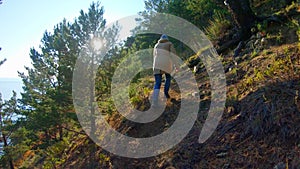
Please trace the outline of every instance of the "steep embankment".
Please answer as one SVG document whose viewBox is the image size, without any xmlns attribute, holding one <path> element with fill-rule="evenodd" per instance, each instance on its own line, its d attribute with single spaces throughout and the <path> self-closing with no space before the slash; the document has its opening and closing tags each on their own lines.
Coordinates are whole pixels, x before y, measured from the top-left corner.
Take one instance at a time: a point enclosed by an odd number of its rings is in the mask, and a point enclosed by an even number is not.
<svg viewBox="0 0 300 169">
<path fill-rule="evenodd" d="M 260 53 L 247 59 L 241 59 L 238 64 L 227 73 L 228 81 L 228 98 L 227 103 L 222 120 L 217 129 L 209 140 L 203 144 L 198 144 L 198 138 L 209 106 L 210 90 L 208 82 L 203 80 L 203 74 L 198 74 L 201 91 L 206 91 L 201 100 L 200 104 L 201 108 L 197 121 L 187 137 L 178 145 L 169 151 L 157 157 L 139 160 L 128 159 L 117 157 L 112 160 L 112 165 L 117 168 L 124 168 L 124 166 L 129 166 L 127 168 L 230 168 L 272 168 L 276 166 L 289 166 L 289 168 L 297 168 L 300 164 L 299 156 L 300 152 L 299 132 L 300 126 L 300 102 L 299 95 L 300 85 L 299 70 L 300 59 L 299 50 L 296 44 L 289 44 L 266 49 Z M 157 128 L 161 130 L 165 129 L 168 120 L 174 120 L 176 116 L 176 108 L 178 103 L 176 102 L 168 105 L 164 115 L 152 125 L 148 126 L 136 126 L 128 133 L 137 131 L 146 135 L 153 133 L 158 133 Z"/>
<path fill-rule="evenodd" d="M 74 143 L 69 150 L 64 164 L 60 165 L 61 168 L 132 168 L 182 168 L 186 169 L 193 168 L 276 168 L 299 168 L 300 164 L 300 95 L 300 57 L 299 38 L 300 34 L 299 23 L 300 17 L 298 8 L 298 13 L 293 19 L 298 20 L 298 25 L 288 25 L 289 21 L 282 23 L 272 23 L 263 30 L 254 34 L 241 50 L 239 56 L 233 58 L 231 53 L 222 56 L 227 79 L 227 100 L 222 119 L 213 135 L 203 144 L 198 144 L 198 138 L 210 105 L 210 82 L 204 67 L 199 66 L 196 76 L 200 92 L 200 109 L 197 120 L 189 134 L 177 145 L 172 149 L 156 157 L 140 159 L 132 159 L 115 156 L 94 145 L 87 137 L 79 138 L 76 144 Z M 168 128 L 176 119 L 180 105 L 180 91 L 174 82 L 170 94 L 176 99 L 167 103 L 166 109 L 160 118 L 148 124 L 136 124 L 126 120 L 116 113 L 108 119 L 109 123 L 120 132 L 132 136 L 147 137 L 159 134 Z M 149 106 L 149 101 L 145 96 L 137 105 L 137 109 L 146 110 Z"/>
<path fill-rule="evenodd" d="M 237 65 L 233 67 L 226 73 L 228 84 L 228 97 L 226 107 L 221 122 L 210 139 L 203 144 L 198 144 L 198 138 L 210 104 L 210 89 L 209 80 L 205 80 L 206 73 L 204 71 L 197 75 L 201 93 L 200 109 L 197 121 L 192 129 L 183 141 L 175 147 L 163 154 L 156 157 L 141 159 L 132 159 L 115 156 L 104 151 L 100 147 L 96 147 L 96 164 L 91 164 L 93 144 L 87 138 L 88 146 L 86 144 L 78 145 L 69 152 L 71 154 L 63 168 L 84 168 L 88 166 L 93 166 L 103 168 L 199 168 L 273 168 L 274 166 L 296 168 L 300 165 L 299 157 L 300 153 L 299 131 L 300 127 L 300 100 L 299 96 L 300 86 L 300 79 L 299 75 L 300 67 L 300 58 L 299 49 L 297 43 L 284 45 L 273 46 L 260 52 L 256 55 L 246 54 L 239 60 Z M 148 125 L 136 124 L 125 120 L 117 114 L 111 117 L 110 123 L 121 132 L 134 136 L 145 137 L 155 135 L 163 131 L 169 127 L 176 118 L 180 104 L 179 95 L 179 90 L 173 90 L 171 94 L 176 97 L 176 101 L 168 102 L 167 107 L 163 115 L 158 119 Z M 234 61 L 229 58 L 227 64 Z M 174 84 L 172 90 L 178 87 Z M 79 155 L 82 160 L 77 160 Z"/>
</svg>

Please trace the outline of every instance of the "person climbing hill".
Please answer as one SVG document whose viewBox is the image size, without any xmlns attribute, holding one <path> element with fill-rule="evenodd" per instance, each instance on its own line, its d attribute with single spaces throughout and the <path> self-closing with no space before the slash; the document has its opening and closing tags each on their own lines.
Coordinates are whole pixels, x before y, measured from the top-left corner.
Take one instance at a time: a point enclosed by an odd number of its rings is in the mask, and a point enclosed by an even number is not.
<svg viewBox="0 0 300 169">
<path fill-rule="evenodd" d="M 173 43 L 169 41 L 167 34 L 163 34 L 155 45 L 154 47 L 153 54 L 153 73 L 155 78 L 155 82 L 154 89 L 152 97 L 153 103 L 152 103 L 155 107 L 158 103 L 158 101 L 160 90 L 162 80 L 162 76 L 164 73 L 165 77 L 164 94 L 167 99 L 170 99 L 169 91 L 171 80 L 171 72 L 175 69 L 179 68 L 178 62 L 176 62 L 175 55 L 176 57 L 176 52 Z"/>
</svg>

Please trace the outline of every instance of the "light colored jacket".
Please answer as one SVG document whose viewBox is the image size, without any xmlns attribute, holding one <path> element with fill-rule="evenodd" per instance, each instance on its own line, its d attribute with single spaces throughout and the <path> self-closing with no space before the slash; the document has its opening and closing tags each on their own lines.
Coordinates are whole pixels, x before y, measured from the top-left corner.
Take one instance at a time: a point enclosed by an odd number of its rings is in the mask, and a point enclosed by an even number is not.
<svg viewBox="0 0 300 169">
<path fill-rule="evenodd" d="M 174 64 L 177 65 L 177 63 L 175 63 L 175 56 L 176 54 L 175 49 L 173 45 L 170 41 L 164 39 L 160 39 L 156 44 L 154 47 L 153 54 L 153 67 L 154 75 L 157 74 L 169 73 L 170 74 L 173 70 L 173 66 Z"/>
</svg>

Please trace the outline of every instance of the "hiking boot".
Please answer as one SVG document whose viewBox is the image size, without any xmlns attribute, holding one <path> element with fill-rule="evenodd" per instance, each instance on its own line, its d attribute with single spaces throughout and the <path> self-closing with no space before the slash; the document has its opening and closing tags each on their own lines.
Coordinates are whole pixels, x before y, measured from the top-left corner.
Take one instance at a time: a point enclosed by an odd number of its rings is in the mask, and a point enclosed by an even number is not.
<svg viewBox="0 0 300 169">
<path fill-rule="evenodd" d="M 165 93 L 165 97 L 168 99 L 170 99 L 171 98 L 169 94 L 167 93 Z"/>
</svg>

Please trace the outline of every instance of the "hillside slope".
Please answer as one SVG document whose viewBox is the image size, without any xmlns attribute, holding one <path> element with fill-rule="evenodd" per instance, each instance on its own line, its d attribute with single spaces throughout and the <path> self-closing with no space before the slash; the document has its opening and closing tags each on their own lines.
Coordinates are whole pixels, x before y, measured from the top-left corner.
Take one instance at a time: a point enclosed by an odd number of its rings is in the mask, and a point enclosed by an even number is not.
<svg viewBox="0 0 300 169">
<path fill-rule="evenodd" d="M 255 40 L 265 39 L 268 43 L 261 43 L 243 48 L 239 56 L 234 59 L 230 53 L 225 55 L 223 61 L 226 72 L 228 97 L 222 120 L 211 138 L 203 144 L 198 144 L 198 138 L 202 125 L 205 121 L 210 102 L 210 86 L 205 69 L 196 74 L 201 94 L 200 110 L 197 121 L 192 129 L 182 142 L 172 149 L 163 154 L 156 157 L 141 159 L 134 159 L 119 157 L 104 151 L 99 147 L 95 147 L 93 143 L 86 138 L 86 144 L 78 144 L 74 147 L 66 161 L 60 168 L 137 168 L 185 168 L 258 168 L 299 168 L 300 164 L 300 100 L 299 96 L 300 86 L 300 50 L 296 32 L 299 31 L 299 27 L 287 28 L 285 24 L 276 24 L 265 29 L 268 36 L 257 37 L 255 33 Z M 176 118 L 180 104 L 179 91 L 176 84 L 173 84 L 171 94 L 176 99 L 172 102 L 168 102 L 166 110 L 160 118 L 148 125 L 136 124 L 125 120 L 116 113 L 109 120 L 111 125 L 121 132 L 133 136 L 148 137 L 160 133 L 169 127 Z M 146 110 L 149 106 L 148 98 L 139 103 L 138 108 Z M 279 31 L 281 36 L 277 37 Z M 95 153 L 91 153 L 93 148 Z M 300 18 L 298 14 L 296 19 Z"/>
<path fill-rule="evenodd" d="M 227 98 L 222 119 L 213 135 L 203 144 L 198 144 L 198 138 L 210 107 L 211 91 L 210 80 L 203 65 L 198 67 L 195 76 L 200 90 L 200 98 L 198 117 L 193 127 L 189 133 L 177 146 L 158 156 L 140 159 L 133 159 L 116 156 L 104 150 L 93 142 L 86 134 L 76 131 L 66 139 L 47 149 L 57 156 L 53 157 L 47 154 L 40 157 L 29 151 L 24 158 L 26 162 L 26 168 L 70 168 L 87 169 L 91 168 L 136 169 L 156 168 L 171 169 L 223 168 L 257 168 L 298 169 L 300 165 L 300 81 L 300 7 L 298 3 L 290 9 L 284 9 L 280 12 L 284 14 L 287 10 L 295 12 L 291 17 L 281 23 L 273 22 L 257 25 L 258 30 L 253 32 L 253 37 L 245 42 L 238 56 L 233 57 L 234 50 L 232 49 L 221 55 L 227 82 Z M 180 91 L 175 81 L 171 87 L 171 95 L 174 99 L 168 102 L 165 110 L 161 117 L 148 124 L 137 124 L 125 119 L 115 111 L 106 117 L 111 126 L 121 133 L 134 137 L 147 137 L 154 136 L 168 129 L 176 119 L 181 105 Z M 140 110 L 147 110 L 150 106 L 148 94 L 143 94 L 135 104 L 136 108 Z M 152 91 L 153 77 L 145 77 L 146 84 L 142 84 Z M 46 158 L 54 163 L 45 164 Z"/>
</svg>

